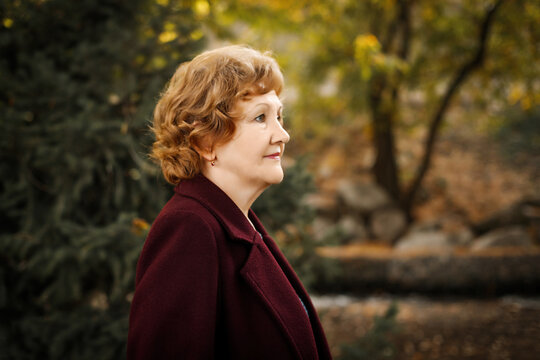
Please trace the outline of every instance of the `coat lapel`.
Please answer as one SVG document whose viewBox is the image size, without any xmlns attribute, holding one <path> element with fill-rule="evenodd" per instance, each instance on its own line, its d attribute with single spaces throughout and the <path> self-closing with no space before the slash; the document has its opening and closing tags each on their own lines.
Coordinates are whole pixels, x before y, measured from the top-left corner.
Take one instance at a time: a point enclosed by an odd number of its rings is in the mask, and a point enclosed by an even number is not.
<svg viewBox="0 0 540 360">
<path fill-rule="evenodd" d="M 323 328 L 314 306 L 309 295 L 303 286 L 301 282 L 289 263 L 272 238 L 267 233 L 255 213 L 251 211 L 250 214 L 250 218 L 254 225 L 263 234 L 263 238 L 265 243 L 287 278 L 297 294 L 301 297 L 310 315 L 311 326 L 316 339 L 318 354 L 318 359 L 330 359 L 332 358 Z"/>
<path fill-rule="evenodd" d="M 312 334 L 310 322 L 295 291 L 271 253 L 259 237 L 255 241 L 249 256 L 240 273 L 246 281 L 260 298 L 280 326 L 283 332 L 296 352 L 298 357 L 304 359 L 318 359 L 315 341 Z"/>
<path fill-rule="evenodd" d="M 317 340 L 318 356 L 319 359 L 332 359 L 322 325 L 319 319 L 315 308 L 312 303 L 309 295 L 301 283 L 298 277 L 284 256 L 270 236 L 264 236 L 264 240 L 273 255 L 292 285 L 296 292 L 302 299 L 310 315 L 311 326 Z"/>
</svg>

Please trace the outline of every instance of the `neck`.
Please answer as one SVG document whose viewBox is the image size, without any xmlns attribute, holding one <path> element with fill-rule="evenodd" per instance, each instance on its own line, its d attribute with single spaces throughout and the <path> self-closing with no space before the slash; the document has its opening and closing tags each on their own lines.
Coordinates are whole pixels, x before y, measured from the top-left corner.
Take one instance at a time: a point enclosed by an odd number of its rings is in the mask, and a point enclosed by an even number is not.
<svg viewBox="0 0 540 360">
<path fill-rule="evenodd" d="M 254 202 L 268 186 L 251 184 L 237 178 L 234 174 L 218 171 L 218 169 L 213 169 L 209 170 L 205 169 L 202 172 L 205 177 L 211 181 L 230 197 L 231 199 L 237 206 L 251 223 L 248 216 L 249 210 Z"/>
</svg>

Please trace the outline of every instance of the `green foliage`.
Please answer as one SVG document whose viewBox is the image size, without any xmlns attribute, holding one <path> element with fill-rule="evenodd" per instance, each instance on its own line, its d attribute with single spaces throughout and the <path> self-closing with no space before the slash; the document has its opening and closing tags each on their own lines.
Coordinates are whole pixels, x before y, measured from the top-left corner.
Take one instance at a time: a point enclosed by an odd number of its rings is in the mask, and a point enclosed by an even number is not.
<svg viewBox="0 0 540 360">
<path fill-rule="evenodd" d="M 0 178 L 0 317 L 0 346 L 3 356 L 12 359 L 115 359 L 123 357 L 125 343 L 130 294 L 133 290 L 135 266 L 148 226 L 171 193 L 170 187 L 164 184 L 156 167 L 150 164 L 145 154 L 151 140 L 147 128 L 156 97 L 179 62 L 186 60 L 201 49 L 203 42 L 199 20 L 189 2 L 174 4 L 144 0 L 127 1 L 97 0 L 4 1 L 0 1 L 0 50 L 3 55 L 0 60 Z"/>
<path fill-rule="evenodd" d="M 398 306 L 394 301 L 386 311 L 383 316 L 376 316 L 372 327 L 367 334 L 360 338 L 355 343 L 342 345 L 340 360 L 375 360 L 394 359 L 396 355 L 396 351 L 395 347 L 391 341 L 390 337 L 399 331 L 396 321 L 396 317 L 398 312 Z"/>
</svg>

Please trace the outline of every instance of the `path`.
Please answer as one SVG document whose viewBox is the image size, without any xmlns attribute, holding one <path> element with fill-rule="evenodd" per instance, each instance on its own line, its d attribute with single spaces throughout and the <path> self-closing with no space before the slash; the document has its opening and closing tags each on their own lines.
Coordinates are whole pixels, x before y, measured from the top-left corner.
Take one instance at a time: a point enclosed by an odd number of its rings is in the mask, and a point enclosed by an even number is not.
<svg viewBox="0 0 540 360">
<path fill-rule="evenodd" d="M 401 297 L 392 299 L 385 297 L 373 297 L 361 299 L 342 296 L 330 297 L 314 297 L 314 302 L 319 311 L 333 354 L 339 354 L 339 344 L 362 336 L 369 329 L 374 315 L 382 315 L 392 300 L 396 300 L 399 308 L 397 321 L 401 329 L 395 340 L 398 355 L 395 360 L 452 360 L 457 359 L 492 360 L 540 360 L 540 298 L 527 298 L 508 296 L 496 299 L 430 299 L 423 297 Z"/>
</svg>

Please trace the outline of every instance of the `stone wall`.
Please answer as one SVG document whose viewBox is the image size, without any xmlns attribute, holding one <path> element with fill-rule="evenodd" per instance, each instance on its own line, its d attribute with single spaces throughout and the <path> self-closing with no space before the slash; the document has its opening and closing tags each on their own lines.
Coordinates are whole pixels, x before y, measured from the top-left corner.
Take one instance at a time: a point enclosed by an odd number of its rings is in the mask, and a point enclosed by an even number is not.
<svg viewBox="0 0 540 360">
<path fill-rule="evenodd" d="M 462 294 L 488 296 L 512 293 L 529 294 L 540 294 L 540 248 L 503 247 L 496 249 L 487 249 L 472 251 L 462 248 L 446 251 L 402 251 L 358 245 L 336 247 L 323 247 L 318 249 L 319 255 L 325 259 L 333 261 L 338 269 L 334 278 L 329 279 L 322 274 L 316 288 L 322 292 L 344 292 L 360 294 L 376 292 L 386 292 L 391 293 L 410 292 L 436 294 Z"/>
</svg>

